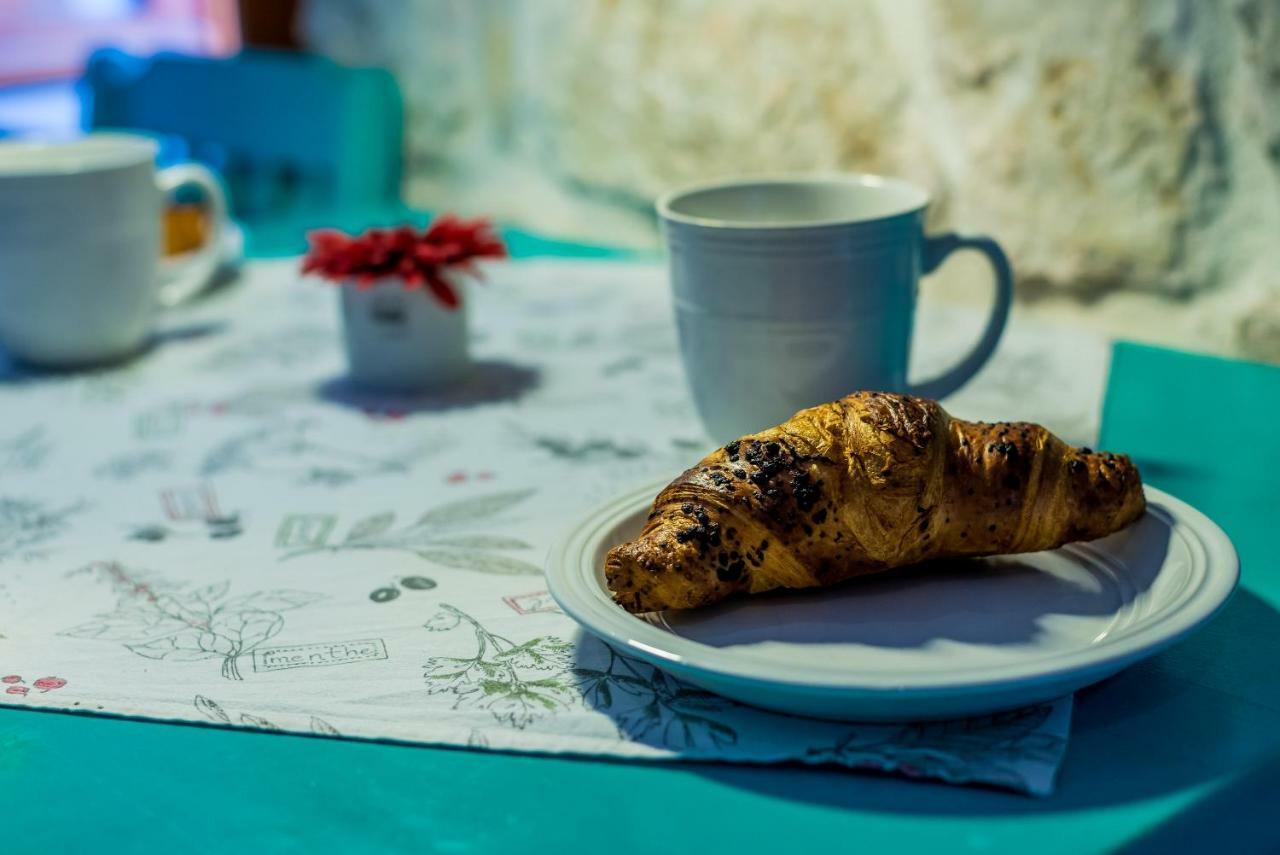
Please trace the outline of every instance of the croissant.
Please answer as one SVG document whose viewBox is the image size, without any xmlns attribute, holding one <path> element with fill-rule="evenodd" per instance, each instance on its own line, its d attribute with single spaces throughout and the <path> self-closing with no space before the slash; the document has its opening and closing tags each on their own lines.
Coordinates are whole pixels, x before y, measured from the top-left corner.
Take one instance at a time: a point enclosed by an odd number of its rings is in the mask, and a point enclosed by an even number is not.
<svg viewBox="0 0 1280 855">
<path fill-rule="evenodd" d="M 728 443 L 685 472 L 658 494 L 640 537 L 611 549 L 606 558 L 605 578 L 616 603 L 634 613 L 705 606 L 736 595 L 831 585 L 855 577 L 933 559 L 1036 551 L 1111 534 L 1142 515 L 1145 502 L 1138 470 L 1126 456 L 1070 447 L 1040 425 L 1017 422 L 991 424 L 953 419 L 938 403 L 905 395 L 862 392 L 800 412 L 780 426 Z"/>
</svg>

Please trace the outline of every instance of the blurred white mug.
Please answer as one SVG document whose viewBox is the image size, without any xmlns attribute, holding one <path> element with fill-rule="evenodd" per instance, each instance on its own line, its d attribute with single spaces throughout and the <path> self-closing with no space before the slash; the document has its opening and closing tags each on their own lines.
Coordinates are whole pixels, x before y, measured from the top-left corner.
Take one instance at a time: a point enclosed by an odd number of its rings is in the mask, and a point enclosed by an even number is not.
<svg viewBox="0 0 1280 855">
<path fill-rule="evenodd" d="M 210 171 L 192 162 L 155 170 L 156 143 L 147 137 L 116 133 L 96 133 L 71 142 L 48 143 L 0 141 L 0 347 L 21 361 L 43 366 L 69 368 L 111 362 L 133 355 L 144 346 L 158 307 L 175 305 L 197 294 L 209 284 L 218 268 L 227 216 L 225 199 L 220 183 Z M 203 246 L 182 259 L 176 270 L 161 270 L 162 216 L 166 199 L 180 187 L 193 185 L 202 188 L 210 210 L 211 233 Z"/>
</svg>

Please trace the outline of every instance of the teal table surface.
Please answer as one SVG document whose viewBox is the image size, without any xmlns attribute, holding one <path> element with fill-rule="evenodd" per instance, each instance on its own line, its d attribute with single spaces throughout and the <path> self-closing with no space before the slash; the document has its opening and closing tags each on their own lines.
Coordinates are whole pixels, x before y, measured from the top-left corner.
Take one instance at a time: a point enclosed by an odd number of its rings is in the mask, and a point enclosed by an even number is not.
<svg viewBox="0 0 1280 855">
<path fill-rule="evenodd" d="M 430 211 L 402 206 L 383 207 L 363 209 L 346 209 L 336 212 L 317 212 L 304 221 L 294 219 L 268 222 L 245 228 L 245 254 L 252 258 L 265 258 L 297 255 L 307 251 L 306 232 L 320 227 L 333 228 L 352 234 L 374 227 L 385 227 L 408 223 L 423 226 L 434 216 Z M 560 240 L 515 228 L 501 228 L 502 235 L 513 258 L 524 258 L 542 256 L 566 258 L 612 258 L 633 256 L 632 252 L 613 247 Z"/>
<path fill-rule="evenodd" d="M 1274 425 L 1280 414 L 1280 370 L 1121 344 L 1115 352 L 1104 417 L 1102 446 L 1135 454 L 1148 480 L 1194 503 L 1219 521 L 1241 547 L 1245 586 L 1210 627 L 1165 653 L 1078 696 L 1071 744 L 1056 795 L 1046 799 L 811 768 L 619 763 L 424 748 L 8 709 L 0 710 L 0 816 L 10 850 L 145 852 L 376 852 L 404 850 L 447 853 L 793 851 L 798 847 L 836 851 L 1077 853 L 1098 851 L 1169 852 L 1218 845 L 1223 828 L 1231 828 L 1232 851 L 1276 851 L 1280 834 L 1261 811 L 1280 786 L 1280 682 L 1273 660 L 1280 643 L 1280 571 L 1265 548 L 1277 520 L 1273 479 L 1280 465 Z M 512 243 L 518 253 L 608 254 L 518 237 Z"/>
</svg>

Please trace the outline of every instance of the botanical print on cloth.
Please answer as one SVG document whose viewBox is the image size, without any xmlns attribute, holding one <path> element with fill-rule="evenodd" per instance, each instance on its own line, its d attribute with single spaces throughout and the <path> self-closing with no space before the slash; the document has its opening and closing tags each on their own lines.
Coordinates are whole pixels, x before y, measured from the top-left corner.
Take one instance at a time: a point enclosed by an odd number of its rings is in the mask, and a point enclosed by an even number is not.
<svg viewBox="0 0 1280 855">
<path fill-rule="evenodd" d="M 340 486 L 371 476 L 402 474 L 409 471 L 413 461 L 424 456 L 420 449 L 407 450 L 394 454 L 376 453 L 330 443 L 314 437 L 316 424 L 310 419 L 282 423 L 254 429 L 221 443 L 208 453 L 201 468 L 201 474 L 207 477 L 234 470 L 245 470 L 265 476 L 282 476 L 301 484 Z"/>
<path fill-rule="evenodd" d="M 1066 736 L 1044 731 L 1043 727 L 1053 712 L 1052 705 L 1043 704 L 994 715 L 948 722 L 913 724 L 887 730 L 882 727 L 852 730 L 830 749 L 811 749 L 806 759 L 811 762 L 839 762 L 845 765 L 900 773 L 910 777 L 932 778 L 960 784 L 980 782 L 1018 789 L 1021 780 L 1020 765 L 1027 763 L 1052 763 L 1066 751 Z"/>
<path fill-rule="evenodd" d="M 259 368 L 263 366 L 286 369 L 302 365 L 330 352 L 333 345 L 333 331 L 329 328 L 317 325 L 290 327 L 239 339 L 222 347 L 203 360 L 199 367 L 209 372 L 220 373 Z"/>
<path fill-rule="evenodd" d="M 255 262 L 248 278 L 161 320 L 161 343 L 123 370 L 90 374 L 24 376 L 0 385 L 0 411 L 25 420 L 0 427 L 0 679 L 0 704 L 194 722 L 215 726 L 616 760 L 821 764 L 1048 794 L 1067 744 L 1071 700 L 957 722 L 895 725 L 848 724 L 775 714 L 727 700 L 588 636 L 551 598 L 541 571 L 554 541 L 593 507 L 643 483 L 669 480 L 709 451 L 684 384 L 664 274 L 657 266 L 615 263 L 512 263 L 496 269 L 485 287 L 472 289 L 476 374 L 454 389 L 411 395 L 353 394 L 344 378 L 339 321 L 332 292 L 296 282 L 296 262 Z M 991 412 L 1047 413 L 1043 380 L 1006 370 L 1018 388 L 973 385 L 953 398 L 962 413 L 968 393 Z M 1054 347 L 1079 352 L 1079 334 L 1010 330 L 995 361 L 1035 360 Z M 1074 379 L 1052 387 L 1051 415 L 1096 407 L 1100 391 Z"/>
<path fill-rule="evenodd" d="M 464 625 L 475 635 L 475 655 L 458 657 L 439 656 L 428 659 L 424 673 L 429 695 L 446 693 L 454 697 L 453 708 L 468 707 L 487 711 L 500 723 L 522 730 L 539 717 L 568 707 L 576 698 L 573 683 L 566 677 L 571 671 L 573 645 L 555 636 L 539 636 L 519 644 L 487 630 L 471 617 L 453 606 L 442 604 L 439 611 L 424 627 L 431 632 L 446 632 Z"/>
<path fill-rule="evenodd" d="M 163 489 L 158 496 L 165 521 L 135 525 L 128 538 L 135 540 L 154 543 L 162 542 L 172 537 L 206 537 L 212 540 L 226 540 L 238 537 L 244 532 L 240 516 L 237 512 L 226 512 L 221 509 L 215 489 L 208 483 Z"/>
<path fill-rule="evenodd" d="M 284 611 L 300 608 L 321 599 L 323 595 L 293 590 L 268 590 L 230 597 L 230 583 L 222 582 L 194 588 L 181 584 L 172 584 L 113 562 L 100 562 L 81 569 L 108 582 L 119 597 L 114 611 L 96 616 L 94 620 L 62 631 L 60 635 L 124 643 L 126 649 L 145 658 L 175 662 L 220 659 L 222 677 L 232 680 L 243 680 L 237 661 L 280 632 L 284 625 Z"/>
<path fill-rule="evenodd" d="M 548 591 L 541 590 L 525 593 L 505 596 L 503 600 L 510 608 L 518 614 L 527 615 L 539 613 L 547 613 L 558 614 L 563 613 Z"/>
<path fill-rule="evenodd" d="M 67 680 L 54 676 L 48 676 L 35 679 L 28 685 L 21 675 L 13 674 L 8 674 L 0 678 L 0 685 L 6 695 L 24 697 L 31 693 L 33 689 L 42 694 L 59 689 L 67 685 Z"/>
<path fill-rule="evenodd" d="M 237 724 L 264 730 L 279 731 L 284 729 L 266 718 L 246 712 L 242 712 L 234 718 L 218 703 L 198 693 L 194 698 L 193 705 L 197 711 L 214 723 L 232 725 Z M 324 736 L 341 736 L 340 731 L 323 719 L 313 715 L 307 719 L 306 728 L 313 734 Z"/>
<path fill-rule="evenodd" d="M 39 468 L 52 450 L 43 427 L 33 427 L 14 436 L 0 440 L 0 475 L 9 472 L 29 472 Z"/>
<path fill-rule="evenodd" d="M 690 686 L 671 677 L 657 668 L 619 654 L 607 645 L 600 644 L 607 654 L 607 660 L 600 668 L 576 667 L 572 671 L 583 693 L 584 702 L 596 709 L 609 711 L 617 723 L 620 735 L 638 741 L 655 741 L 664 746 L 675 749 L 703 746 L 725 747 L 737 743 L 738 735 L 731 725 L 720 720 L 720 716 L 739 705 L 712 693 Z"/>
<path fill-rule="evenodd" d="M 338 523 L 335 515 L 291 515 L 284 518 L 277 532 L 276 545 L 289 551 L 280 557 L 284 560 L 323 551 L 394 550 L 413 554 L 424 560 L 449 568 L 501 575 L 541 575 L 542 567 L 506 553 L 533 549 L 530 544 L 518 538 L 498 534 L 469 532 L 469 528 L 499 523 L 502 513 L 532 497 L 534 490 L 519 490 L 454 501 L 427 510 L 410 523 L 397 528 L 395 511 L 385 511 L 357 520 L 341 539 L 330 542 L 330 535 Z"/>
<path fill-rule="evenodd" d="M 147 450 L 127 451 L 113 456 L 94 468 L 93 475 L 98 478 L 125 482 L 130 481 L 146 473 L 162 472 L 171 467 L 173 455 L 169 452 L 157 449 L 145 449 Z"/>
<path fill-rule="evenodd" d="M 522 730 L 541 717 L 581 702 L 590 708 L 610 711 L 622 736 L 678 749 L 704 741 L 716 746 L 734 744 L 738 738 L 733 728 L 703 713 L 723 711 L 733 702 L 675 681 L 657 669 L 618 654 L 606 645 L 607 660 L 598 668 L 579 667 L 575 664 L 574 645 L 554 635 L 538 636 L 519 644 L 488 630 L 468 614 L 446 603 L 424 627 L 434 633 L 468 628 L 475 636 L 474 655 L 457 657 L 439 656 L 428 659 L 424 674 L 429 694 L 447 693 L 454 697 L 454 708 L 466 707 L 487 710 L 497 722 Z"/>
<path fill-rule="evenodd" d="M 83 503 L 77 502 L 56 508 L 37 501 L 0 496 L 0 561 L 14 557 L 35 558 L 41 554 L 40 548 L 66 533 L 73 515 L 82 509 Z"/>
</svg>

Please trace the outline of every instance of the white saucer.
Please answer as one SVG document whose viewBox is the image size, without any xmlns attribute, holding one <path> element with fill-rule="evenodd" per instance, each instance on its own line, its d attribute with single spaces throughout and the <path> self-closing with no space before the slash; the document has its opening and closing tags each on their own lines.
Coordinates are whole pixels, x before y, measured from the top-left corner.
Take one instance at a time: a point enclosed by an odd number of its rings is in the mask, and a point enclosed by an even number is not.
<svg viewBox="0 0 1280 855">
<path fill-rule="evenodd" d="M 620 496 L 580 519 L 552 549 L 546 571 L 550 591 L 562 608 L 590 631 L 624 652 L 658 666 L 687 681 L 749 704 L 801 715 L 869 721 L 949 718 L 987 713 L 1055 698 L 1103 679 L 1177 641 L 1210 618 L 1228 598 L 1239 578 L 1235 549 L 1219 527 L 1189 505 L 1157 489 L 1147 487 L 1148 513 L 1128 529 L 1104 539 L 1045 552 L 890 572 L 823 591 L 770 594 L 695 611 L 634 617 L 613 603 L 603 580 L 603 559 L 609 548 L 639 534 L 653 498 L 667 482 L 658 482 Z"/>
</svg>

